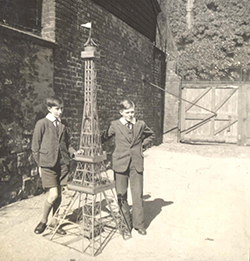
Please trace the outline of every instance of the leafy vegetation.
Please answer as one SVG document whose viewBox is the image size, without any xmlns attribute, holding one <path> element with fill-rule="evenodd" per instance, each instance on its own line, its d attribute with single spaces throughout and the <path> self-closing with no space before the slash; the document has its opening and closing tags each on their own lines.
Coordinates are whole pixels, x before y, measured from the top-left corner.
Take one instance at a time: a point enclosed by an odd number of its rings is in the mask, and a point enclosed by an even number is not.
<svg viewBox="0 0 250 261">
<path fill-rule="evenodd" d="M 177 48 L 178 72 L 183 79 L 192 80 L 241 80 L 250 70 L 250 5 L 250 0 L 195 0 L 193 6 L 193 25 L 191 29 L 187 29 L 186 16 L 186 12 L 187 0 L 169 0 L 167 1 L 161 1 L 161 5 L 165 12 L 169 23 L 175 44 Z"/>
<path fill-rule="evenodd" d="M 49 82 L 51 75 L 47 72 L 50 68 L 50 55 L 51 51 L 47 51 L 41 47 L 24 39 L 12 37 L 8 34 L 2 33 L 3 38 L 0 38 L 0 207 L 14 201 L 20 196 L 19 192 L 22 186 L 23 178 L 32 174 L 32 169 L 36 167 L 31 156 L 30 148 L 33 128 L 36 121 L 46 112 L 41 105 L 46 95 L 53 94 L 53 89 Z M 48 68 L 46 71 L 44 67 Z"/>
</svg>

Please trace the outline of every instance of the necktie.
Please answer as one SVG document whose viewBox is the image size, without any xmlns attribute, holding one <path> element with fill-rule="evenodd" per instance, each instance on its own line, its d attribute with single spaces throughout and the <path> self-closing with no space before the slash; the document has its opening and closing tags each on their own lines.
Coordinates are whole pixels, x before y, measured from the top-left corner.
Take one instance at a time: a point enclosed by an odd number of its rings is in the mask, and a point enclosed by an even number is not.
<svg viewBox="0 0 250 261">
<path fill-rule="evenodd" d="M 127 122 L 126 125 L 129 129 L 132 129 L 132 123 L 131 122 Z"/>
<path fill-rule="evenodd" d="M 59 120 L 57 119 L 55 120 L 55 124 L 57 135 L 58 137 L 59 135 Z"/>
</svg>

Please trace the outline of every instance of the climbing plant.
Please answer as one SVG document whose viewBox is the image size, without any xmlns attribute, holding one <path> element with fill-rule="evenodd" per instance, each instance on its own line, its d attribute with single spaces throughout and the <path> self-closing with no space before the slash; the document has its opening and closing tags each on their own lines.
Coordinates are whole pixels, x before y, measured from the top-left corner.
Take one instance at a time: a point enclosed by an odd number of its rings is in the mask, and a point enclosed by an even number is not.
<svg viewBox="0 0 250 261">
<path fill-rule="evenodd" d="M 52 75 L 51 71 L 52 65 L 52 51 L 35 43 L 23 38 L 14 37 L 11 33 L 12 31 L 3 32 L 4 28 L 0 28 L 2 35 L 0 39 L 0 207 L 17 198 L 22 184 L 23 177 L 31 175 L 31 169 L 35 166 L 31 156 L 30 145 L 31 145 L 32 133 L 36 120 L 44 116 L 45 111 L 42 104 L 45 97 L 54 93 L 52 83 Z"/>
<path fill-rule="evenodd" d="M 250 16 L 250 1 L 246 0 L 198 0 L 194 1 L 193 10 L 193 25 L 191 29 L 187 29 L 187 24 L 185 23 L 186 13 L 186 7 L 187 1 L 181 0 L 176 1 L 172 0 L 168 0 L 165 5 L 166 13 L 169 17 L 168 19 L 173 37 L 178 50 L 178 73 L 184 79 L 193 80 L 197 79 L 202 80 L 241 80 L 243 75 L 250 70 Z"/>
</svg>

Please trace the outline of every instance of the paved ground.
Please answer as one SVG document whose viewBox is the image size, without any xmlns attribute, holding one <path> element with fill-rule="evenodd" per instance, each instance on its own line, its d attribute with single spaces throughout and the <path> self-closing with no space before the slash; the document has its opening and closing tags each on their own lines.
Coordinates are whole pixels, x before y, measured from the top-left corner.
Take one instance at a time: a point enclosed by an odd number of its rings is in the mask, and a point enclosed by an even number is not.
<svg viewBox="0 0 250 261">
<path fill-rule="evenodd" d="M 87 261 L 91 260 L 104 261 L 200 261 L 249 261 L 249 246 L 250 232 L 249 228 L 250 164 L 250 147 L 176 144 L 167 143 L 152 148 L 145 152 L 145 189 L 144 189 L 147 236 L 141 236 L 133 230 L 133 238 L 125 241 L 117 233 L 103 250 L 101 254 L 95 257 L 91 257 L 50 241 L 41 235 L 35 235 L 33 231 L 39 220 L 42 211 L 45 194 L 18 202 L 0 209 L 0 261 Z"/>
</svg>

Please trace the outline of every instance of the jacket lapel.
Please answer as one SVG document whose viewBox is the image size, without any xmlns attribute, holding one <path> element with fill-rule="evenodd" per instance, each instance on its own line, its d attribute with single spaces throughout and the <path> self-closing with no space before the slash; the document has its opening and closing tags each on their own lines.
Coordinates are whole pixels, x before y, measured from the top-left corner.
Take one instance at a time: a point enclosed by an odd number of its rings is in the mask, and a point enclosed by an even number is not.
<svg viewBox="0 0 250 261">
<path fill-rule="evenodd" d="M 136 122 L 133 126 L 133 138 L 131 146 L 132 145 L 136 142 L 135 141 L 137 138 L 140 131 L 140 124 L 137 120 Z"/>
<path fill-rule="evenodd" d="M 51 128 L 52 129 L 54 133 L 56 133 L 56 129 L 53 122 L 49 120 L 48 119 L 49 124 L 49 128 Z"/>
<path fill-rule="evenodd" d="M 59 125 L 59 140 L 61 138 L 63 131 L 65 127 L 65 124 L 64 126 L 61 122 Z"/>
<path fill-rule="evenodd" d="M 62 134 L 65 127 L 65 125 L 61 123 L 60 122 L 58 129 L 59 127 L 59 134 L 58 139 L 60 139 Z M 48 119 L 49 123 L 49 126 L 53 131 L 55 134 L 56 137 L 57 135 L 57 131 L 55 126 L 53 122 L 49 120 Z"/>
<path fill-rule="evenodd" d="M 125 128 L 128 128 L 119 121 L 121 120 L 119 120 L 117 125 L 119 130 L 120 130 L 120 132 L 124 135 L 127 140 L 127 141 L 131 143 L 131 140 L 129 136 L 128 130 Z"/>
</svg>

